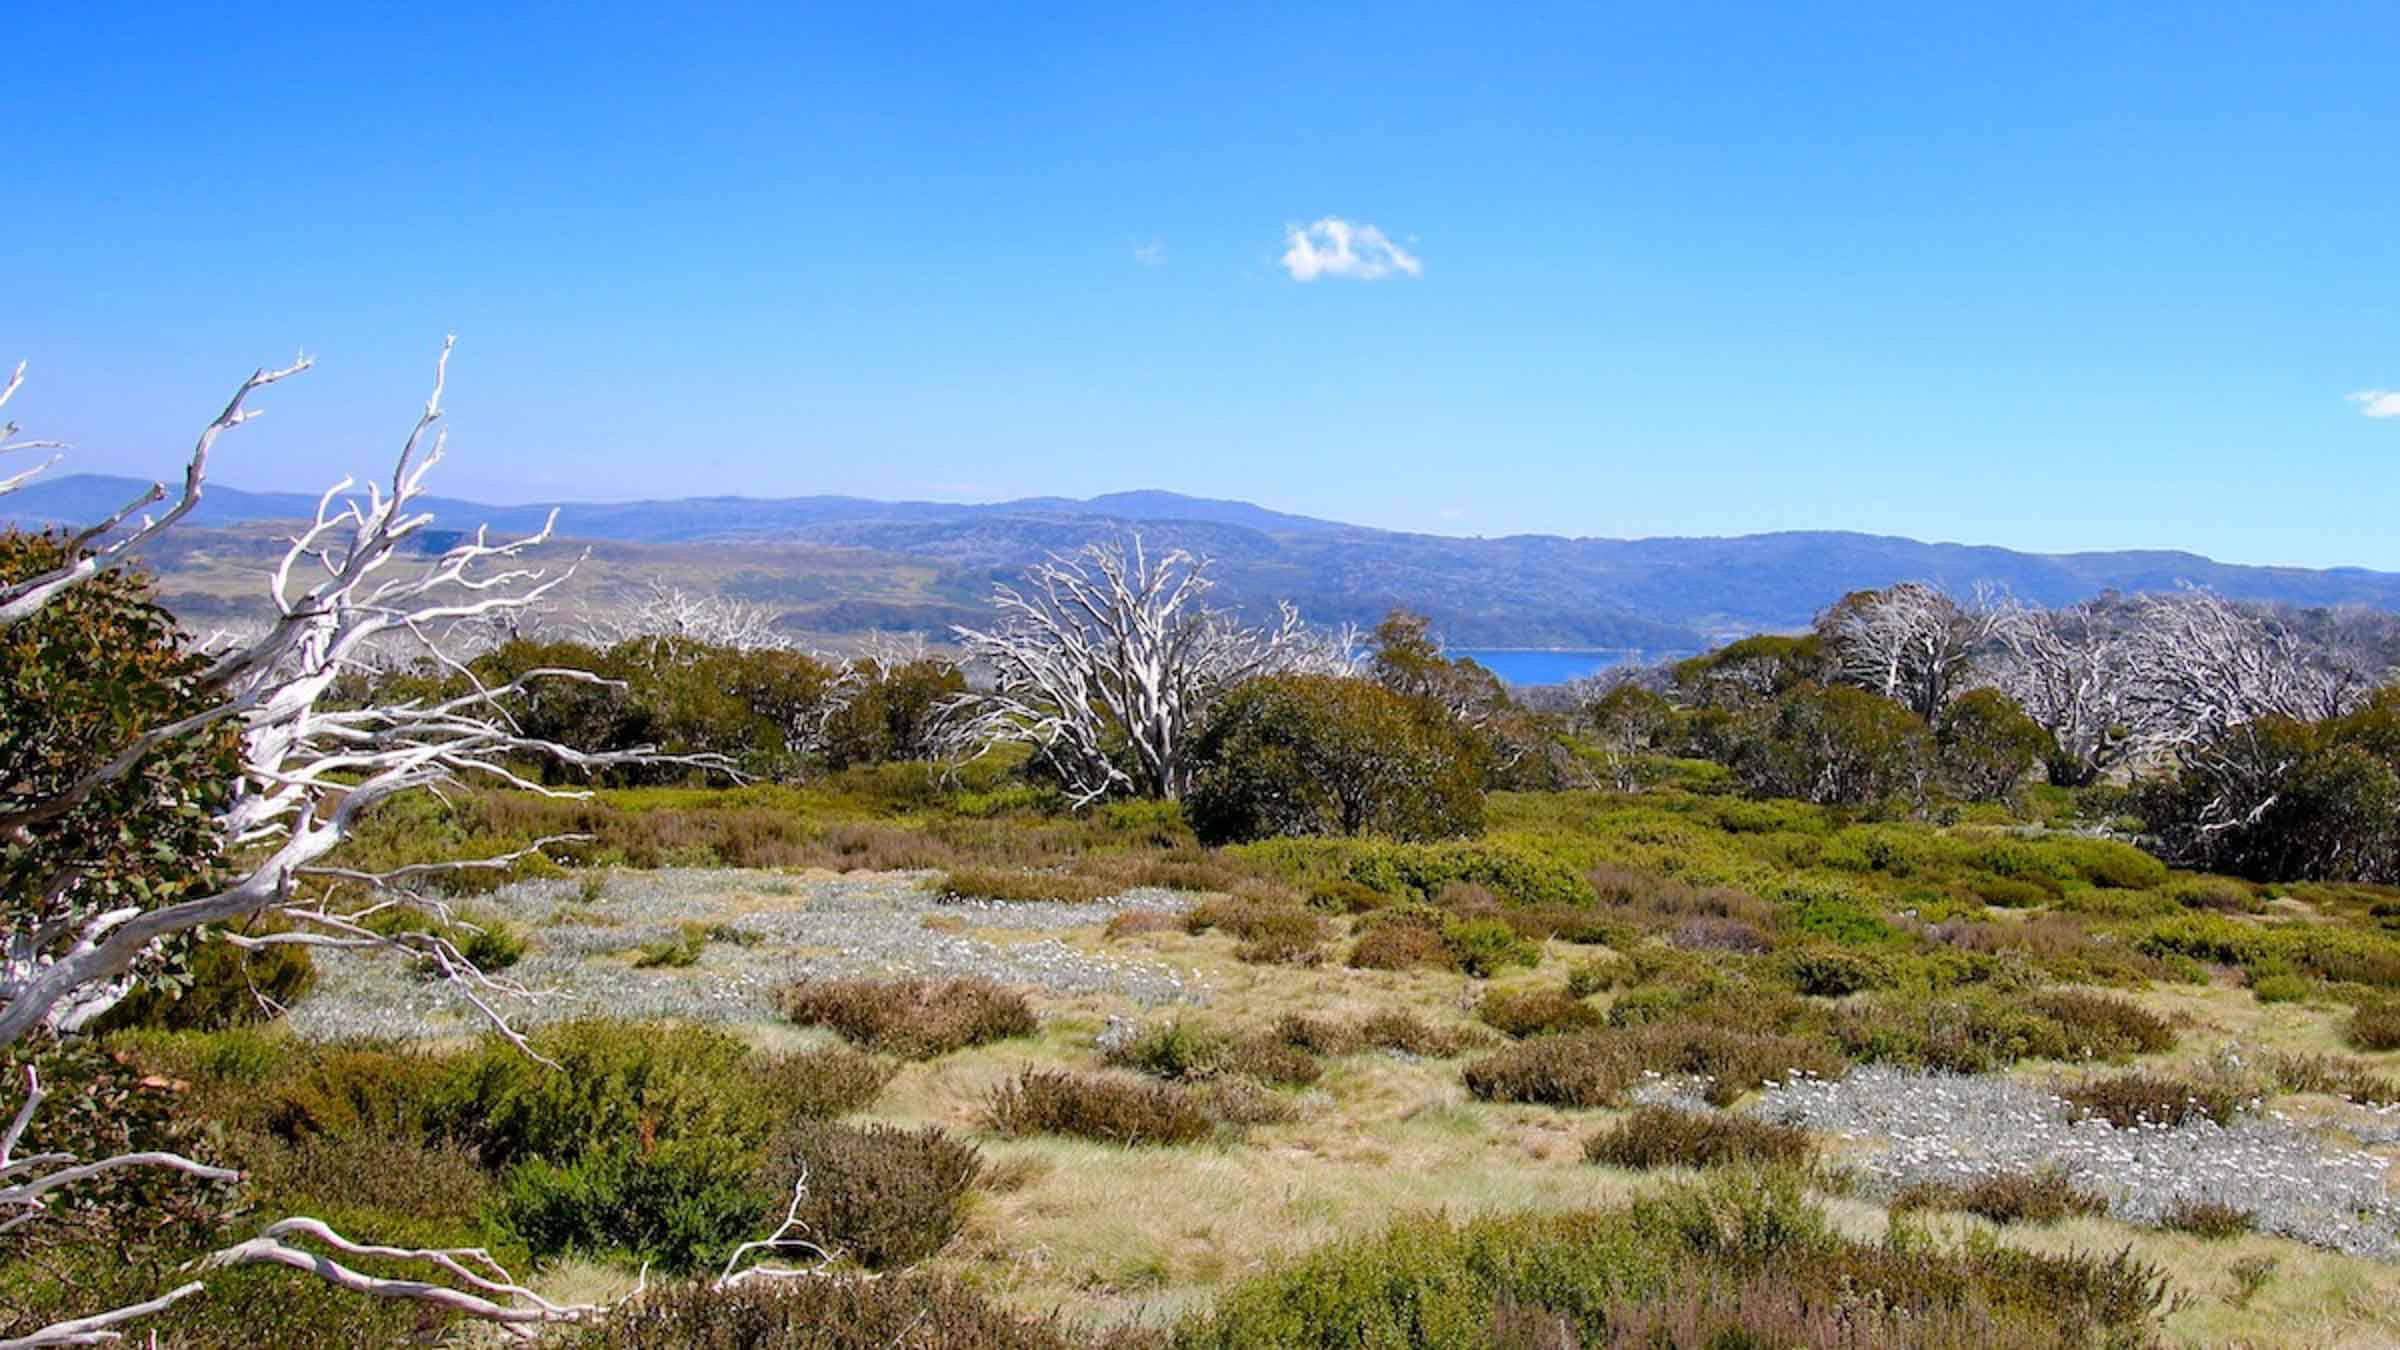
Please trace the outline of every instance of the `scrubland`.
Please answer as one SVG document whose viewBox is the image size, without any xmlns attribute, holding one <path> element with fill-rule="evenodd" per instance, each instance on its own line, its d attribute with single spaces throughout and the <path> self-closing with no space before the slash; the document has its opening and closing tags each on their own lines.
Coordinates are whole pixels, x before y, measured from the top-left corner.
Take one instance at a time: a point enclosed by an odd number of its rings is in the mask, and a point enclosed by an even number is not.
<svg viewBox="0 0 2400 1350">
<path fill-rule="evenodd" d="M 350 846 L 364 861 L 494 852 L 552 832 L 586 833 L 563 867 L 534 860 L 453 901 L 532 996 L 501 1001 L 552 1070 L 498 1040 L 452 989 L 385 962 L 337 955 L 247 971 L 287 1012 L 231 1026 L 111 1031 L 75 1058 L 95 1108 L 56 1127 L 125 1146 L 168 1141 L 246 1170 L 239 1188 L 123 1182 L 75 1201 L 94 1231 L 140 1206 L 153 1220 L 124 1245 L 48 1241 L 8 1267 L 7 1324 L 36 1325 L 74 1299 L 145 1297 L 244 1213 L 314 1212 L 362 1239 L 487 1247 L 558 1299 L 635 1298 L 606 1325 L 552 1334 L 589 1345 L 2388 1344 L 2400 1339 L 2399 1057 L 2381 1028 L 2400 986 L 2394 894 L 2372 886 L 2256 884 L 2181 873 L 2092 830 L 2067 791 L 1926 823 L 1697 792 L 1498 794 L 1473 841 L 1286 840 L 1202 850 L 1168 805 L 1063 813 L 1029 789 L 948 785 L 909 765 L 792 788 L 618 790 L 581 803 L 471 794 L 394 813 Z M 444 1328 L 274 1271 L 242 1270 L 158 1320 L 159 1345 L 399 1343 Z M 711 1295 L 704 1279 L 786 1216 L 791 1212 L 830 1273 Z"/>
</svg>

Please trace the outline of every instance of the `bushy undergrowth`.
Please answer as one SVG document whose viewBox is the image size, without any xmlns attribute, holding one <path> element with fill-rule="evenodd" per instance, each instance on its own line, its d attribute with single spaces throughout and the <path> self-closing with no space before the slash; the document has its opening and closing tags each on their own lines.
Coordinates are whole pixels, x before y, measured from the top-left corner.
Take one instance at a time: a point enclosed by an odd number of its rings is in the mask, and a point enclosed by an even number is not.
<svg viewBox="0 0 2400 1350">
<path fill-rule="evenodd" d="M 1238 1036 L 1180 1021 L 1166 1021 L 1106 1046 L 1103 1058 L 1113 1066 L 1128 1068 L 1170 1081 L 1197 1082 L 1236 1074 L 1276 1085 L 1305 1085 L 1317 1081 L 1324 1069 L 1307 1047 L 1277 1035 Z"/>
<path fill-rule="evenodd" d="M 1004 902 L 1092 903 L 1121 892 L 1125 887 L 1073 872 L 998 869 L 989 867 L 953 868 L 933 886 L 936 894 L 946 900 L 982 900 Z"/>
<path fill-rule="evenodd" d="M 1519 990 L 1495 990 L 1485 994 L 1478 1007 L 1478 1017 L 1489 1026 L 1516 1040 L 1543 1034 L 1595 1029 L 1605 1024 L 1606 1016 L 1600 1009 L 1576 997 L 1564 988 L 1536 988 Z"/>
<path fill-rule="evenodd" d="M 1806 1130 L 1722 1112 L 1701 1113 L 1660 1105 L 1637 1106 L 1626 1119 L 1586 1140 L 1584 1155 L 1590 1162 L 1631 1169 L 1674 1167 L 1704 1168 L 1736 1164 L 1805 1164 L 1814 1158 L 1817 1146 Z"/>
<path fill-rule="evenodd" d="M 2343 1030 L 2344 1038 L 2355 1048 L 2368 1051 L 2400 1050 L 2400 998 L 2384 998 L 2362 1004 L 2355 1010 Z"/>
<path fill-rule="evenodd" d="M 1315 964 L 1322 959 L 1323 944 L 1331 937 L 1331 927 L 1321 915 L 1295 901 L 1275 895 L 1233 895 L 1205 900 L 1184 915 L 1186 930 L 1197 934 L 1219 929 L 1238 939 L 1237 959 L 1262 964 Z"/>
<path fill-rule="evenodd" d="M 1376 1049 L 1430 1058 L 1450 1058 L 1489 1043 L 1489 1036 L 1470 1027 L 1437 1027 L 1404 1010 L 1384 1010 L 1350 1022 L 1290 1013 L 1278 1021 L 1274 1034 L 1287 1043 L 1321 1056 L 1340 1056 Z"/>
<path fill-rule="evenodd" d="M 985 1117 L 992 1130 L 1003 1135 L 1062 1134 L 1125 1146 L 1191 1143 L 1212 1135 L 1216 1121 L 1195 1092 L 1176 1085 L 1029 1068 L 997 1088 L 986 1102 Z"/>
<path fill-rule="evenodd" d="M 968 1192 L 984 1169 L 977 1149 L 933 1127 L 912 1131 L 886 1125 L 854 1126 L 835 1122 L 803 1120 L 794 1123 L 770 1142 L 762 1183 L 770 1194 L 789 1196 L 798 1188 L 799 1233 L 818 1246 L 870 1268 L 882 1269 L 911 1265 L 938 1252 L 955 1237 L 964 1220 Z"/>
<path fill-rule="evenodd" d="M 2267 1056 L 2264 1065 L 2269 1080 L 2281 1091 L 2300 1093 L 2323 1093 L 2342 1097 L 2363 1105 L 2376 1106 L 2400 1104 L 2400 1080 L 2380 1074 L 2360 1059 L 2327 1055 L 2301 1055 L 2284 1053 Z"/>
<path fill-rule="evenodd" d="M 1997 1173 L 1962 1182 L 1920 1181 L 1902 1188 L 1891 1198 L 1890 1207 L 1895 1214 L 1922 1209 L 1972 1213 L 1998 1224 L 2030 1223 L 2045 1224 L 2066 1218 L 2105 1214 L 2109 1208 L 2107 1197 L 2080 1187 L 2056 1170 L 2038 1169 Z"/>
<path fill-rule="evenodd" d="M 872 1049 L 911 1058 L 931 1058 L 965 1048 L 1032 1033 L 1038 1026 L 1036 1016 L 1023 994 L 982 979 L 804 979 L 791 982 L 777 991 L 778 1008 L 797 1025 L 828 1027 L 850 1040 Z"/>
<path fill-rule="evenodd" d="M 1726 1105 L 1756 1087 L 1798 1072 L 1822 1076 L 1841 1073 L 1843 1060 L 1823 1044 L 1808 1039 L 1689 1023 L 1663 1023 L 1531 1038 L 1469 1063 L 1461 1075 L 1464 1083 L 1477 1098 L 1572 1107 L 1620 1105 L 1626 1091 L 1649 1075 L 1679 1075 L 1706 1080 L 1701 1091 L 1712 1104 Z"/>
<path fill-rule="evenodd" d="M 2164 1277 L 2129 1257 L 2049 1256 L 1993 1246 L 1869 1245 L 1839 1239 L 1790 1178 L 1734 1171 L 1701 1186 L 1674 1189 L 1629 1211 L 1495 1217 L 1459 1223 L 1435 1218 L 1402 1220 L 1376 1236 L 1334 1244 L 1239 1283 L 1180 1331 L 1183 1345 L 1224 1347 L 1688 1345 L 2047 1346 L 2109 1336 L 2138 1343 L 2164 1301 Z"/>
<path fill-rule="evenodd" d="M 1055 1320 L 1028 1318 L 952 1280 L 936 1276 L 906 1275 L 886 1278 L 840 1277 L 748 1282 L 722 1292 L 702 1283 L 660 1284 L 608 1319 L 571 1334 L 562 1344 L 575 1350 L 762 1350 L 892 1350 L 1078 1350 L 1082 1347 L 1139 1346 L 1143 1340 L 1086 1334 Z"/>
<path fill-rule="evenodd" d="M 2179 1125 L 2194 1119 L 2207 1119 L 2219 1125 L 2228 1124 L 2245 1103 L 2243 1094 L 2226 1084 L 2186 1079 L 2159 1074 L 2136 1072 L 2099 1079 L 2066 1088 L 2061 1094 L 2080 1117 L 2102 1119 L 2121 1129 L 2145 1125 Z"/>
</svg>

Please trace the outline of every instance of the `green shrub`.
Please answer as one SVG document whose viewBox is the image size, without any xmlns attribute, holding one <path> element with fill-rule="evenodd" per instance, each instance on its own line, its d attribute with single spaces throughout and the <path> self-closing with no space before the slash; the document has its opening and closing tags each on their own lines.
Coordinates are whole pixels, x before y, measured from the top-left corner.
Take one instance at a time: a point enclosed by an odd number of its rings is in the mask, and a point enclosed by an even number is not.
<svg viewBox="0 0 2400 1350">
<path fill-rule="evenodd" d="M 1023 994 L 986 980 L 970 977 L 946 980 L 924 978 L 885 980 L 851 979 L 800 979 L 777 990 L 777 1004 L 785 1017 L 800 1026 L 827 1026 L 858 1045 L 910 1058 L 932 1058 L 961 1049 L 1034 1033 L 1039 1022 Z"/>
<path fill-rule="evenodd" d="M 2014 700 L 1994 688 L 1971 689 L 1952 701 L 1939 716 L 1936 729 L 1936 768 L 1947 789 L 1968 800 L 1992 800 L 2008 796 L 2016 790 L 2033 768 L 2056 754 L 2057 744 L 2049 732 L 2030 718 Z"/>
<path fill-rule="evenodd" d="M 2047 1056 L 2113 1059 L 2131 1055 L 2161 1053 L 2173 1048 L 2178 1040 L 2172 1025 L 2164 1018 L 2118 996 L 2063 989 L 2041 990 L 2026 997 L 2027 1007 L 2054 1023 L 2069 1054 Z"/>
<path fill-rule="evenodd" d="M 1974 878 L 1969 884 L 1978 897 L 1989 905 L 2002 908 L 2029 908 L 2041 906 L 2056 898 L 2058 893 L 2055 888 L 2046 888 L 2031 881 L 2000 876 Z"/>
<path fill-rule="evenodd" d="M 1697 1183 L 1675 1187 L 1637 1202 L 1631 1213 L 1635 1223 L 1674 1237 L 1685 1252 L 1713 1260 L 1763 1260 L 1814 1256 L 1828 1252 L 1835 1245 L 1824 1215 L 1806 1201 L 1801 1172 L 1789 1167 L 1753 1167 L 1721 1170 Z"/>
<path fill-rule="evenodd" d="M 1382 908 L 1391 902 L 1391 897 L 1355 881 L 1343 877 L 1318 882 L 1308 890 L 1308 903 L 1311 907 L 1336 914 L 1361 914 Z"/>
<path fill-rule="evenodd" d="M 1811 945 L 1793 949 L 1782 956 L 1781 962 L 1787 977 L 1798 992 L 1808 996 L 1841 997 L 1890 982 L 1890 972 L 1885 962 L 1875 956 L 1828 946 Z"/>
<path fill-rule="evenodd" d="M 2261 975 L 2252 981 L 2250 987 L 2255 1000 L 2263 1004 L 2304 1002 L 2317 993 L 2320 987 L 2317 983 L 2301 976 L 2288 974 Z"/>
<path fill-rule="evenodd" d="M 2105 1196 L 2077 1187 L 2061 1173 L 2053 1170 L 1997 1173 L 1966 1183 L 1918 1182 L 1903 1189 L 1893 1198 L 1890 1208 L 1896 1214 L 1922 1209 L 1969 1212 L 2001 1225 L 2020 1223 L 2048 1224 L 2065 1218 L 2105 1215 L 2109 1206 Z"/>
<path fill-rule="evenodd" d="M 601 1254 L 624 1253 L 651 1262 L 667 1273 L 683 1273 L 715 1265 L 740 1243 L 759 1235 L 766 1213 L 745 1169 L 681 1150 L 664 1150 L 645 1157 L 629 1146 L 587 1152 L 562 1165 L 538 1157 L 525 1160 L 509 1170 L 498 1217 L 501 1227 L 539 1259 L 567 1253 Z"/>
<path fill-rule="evenodd" d="M 1664 1106 L 1638 1106 L 1625 1120 L 1586 1141 L 1586 1161 L 1624 1168 L 1642 1170 L 1669 1167 L 1707 1168 L 1734 1164 L 1805 1164 L 1813 1159 L 1816 1146 L 1806 1130 L 1732 1114 L 1691 1112 Z"/>
<path fill-rule="evenodd" d="M 2171 897 L 2184 908 L 2230 914 L 2253 913 L 2261 909 L 2261 903 L 2252 888 L 2242 883 L 2222 878 L 2202 877 L 2177 883 L 2170 891 Z"/>
<path fill-rule="evenodd" d="M 1252 679 L 1225 695 L 1193 750 L 1197 778 L 1184 804 L 1195 833 L 1206 843 L 1225 843 L 1285 836 L 1377 834 L 1396 839 L 1436 839 L 1471 834 L 1482 828 L 1484 759 L 1476 743 L 1444 712 L 1397 695 L 1368 680 L 1288 674 Z"/>
<path fill-rule="evenodd" d="M 1497 1346 L 1520 1350 L 1578 1345 L 1761 1347 L 1805 1345 L 1972 1350 L 1977 1347 L 2144 1341 L 2167 1290 L 2161 1273 L 2128 1257 L 2046 1256 L 1997 1246 L 1866 1245 L 1842 1240 L 1806 1201 L 1796 1174 L 1718 1169 L 1701 1185 L 1674 1188 L 1627 1211 L 1495 1215 L 1459 1223 L 1436 1217 L 1400 1220 L 1381 1233 L 1321 1247 L 1226 1288 L 1210 1308 L 1178 1327 L 1177 1344 L 1193 1347 Z"/>
<path fill-rule="evenodd" d="M 686 968 L 699 964 L 708 939 L 705 925 L 687 922 L 679 926 L 678 935 L 642 945 L 633 964 L 636 969 L 659 968 Z"/>
<path fill-rule="evenodd" d="M 1894 931 L 1864 900 L 1845 893 L 1829 891 L 1811 891 L 1796 886 L 1787 888 L 1786 898 L 1798 903 L 1791 916 L 1792 927 L 1842 946 L 1869 946 L 1888 942 Z"/>
<path fill-rule="evenodd" d="M 755 1070 L 770 1098 L 795 1115 L 807 1119 L 830 1120 L 862 1109 L 871 1104 L 898 1071 L 893 1062 L 836 1046 L 818 1051 L 789 1054 L 772 1058 Z"/>
<path fill-rule="evenodd" d="M 1457 967 L 1473 977 L 1487 978 L 1513 966 L 1535 966 L 1540 960 L 1540 947 L 1520 936 L 1514 928 L 1499 920 L 1479 919 L 1475 920 L 1454 920 L 1444 925 L 1439 939 L 1449 951 Z"/>
<path fill-rule="evenodd" d="M 1083 1137 L 1124 1146 L 1190 1143 L 1212 1134 L 1215 1121 L 1190 1091 L 1177 1086 L 1030 1068 L 993 1091 L 984 1110 L 990 1127 L 1002 1135 L 1059 1134 Z"/>
<path fill-rule="evenodd" d="M 964 1220 L 968 1192 L 983 1170 L 976 1147 L 952 1139 L 936 1126 L 913 1131 L 886 1125 L 855 1126 L 819 1121 L 804 1121 L 794 1124 L 770 1143 L 763 1181 L 770 1195 L 789 1198 L 798 1186 L 799 1206 L 792 1211 L 808 1240 L 870 1268 L 885 1269 L 913 1264 L 937 1253 L 955 1237 Z"/>
<path fill-rule="evenodd" d="M 2127 1002 L 2107 996 L 2055 990 L 2006 999 L 1981 990 L 1962 997 L 1880 996 L 1868 1005 L 1835 1008 L 1829 1030 L 1854 1059 L 1899 1063 L 1960 1073 L 1990 1072 L 2024 1059 L 2111 1060 L 2172 1048 L 2174 1032 L 2163 1020 Z"/>
<path fill-rule="evenodd" d="M 552 1025 L 530 1033 L 530 1045 L 551 1064 L 540 1063 L 495 1037 L 454 1062 L 436 1063 L 431 1088 L 416 1090 L 426 1103 L 420 1129 L 428 1138 L 448 1135 L 476 1147 L 488 1166 L 503 1167 L 530 1157 L 563 1164 L 589 1156 L 609 1155 L 572 1181 L 608 1181 L 643 1164 L 627 1150 L 685 1146 L 716 1161 L 750 1154 L 790 1113 L 793 1084 L 807 1081 L 814 1067 L 793 1068 L 789 1058 L 759 1054 L 725 1031 L 693 1026 L 587 1021 Z M 839 1100 L 858 1090 L 859 1078 L 848 1060 L 829 1073 L 847 1087 L 828 1094 Z M 383 1056 L 368 1071 L 406 1066 L 399 1057 Z M 539 1184 L 568 1184 L 554 1177 Z"/>
</svg>

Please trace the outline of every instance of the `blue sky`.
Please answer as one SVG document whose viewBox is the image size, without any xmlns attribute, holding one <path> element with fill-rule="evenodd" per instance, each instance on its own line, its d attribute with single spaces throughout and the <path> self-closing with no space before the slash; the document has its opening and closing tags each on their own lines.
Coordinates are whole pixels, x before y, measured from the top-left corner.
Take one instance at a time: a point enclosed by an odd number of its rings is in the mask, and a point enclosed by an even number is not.
<svg viewBox="0 0 2400 1350">
<path fill-rule="evenodd" d="M 2400 567 L 2400 419 L 2349 395 L 2400 388 L 2400 8 L 2389 5 L 2008 5 L 1011 7 L 37 7 L 11 18 L 11 144 L 0 354 L 32 363 L 17 419 L 75 443 L 74 468 L 159 475 L 247 369 L 306 349 L 321 362 L 222 447 L 221 482 L 296 490 L 379 468 L 412 416 L 441 335 L 456 331 L 446 492 L 498 500 L 825 492 L 967 499 L 1160 487 L 1387 526 L 1453 533 L 1690 534 L 1838 527 L 2031 548 L 2186 547 L 2230 560 Z M 1323 232 L 1293 256 L 1288 231 L 1331 218 L 1352 226 L 1349 271 Z"/>
</svg>

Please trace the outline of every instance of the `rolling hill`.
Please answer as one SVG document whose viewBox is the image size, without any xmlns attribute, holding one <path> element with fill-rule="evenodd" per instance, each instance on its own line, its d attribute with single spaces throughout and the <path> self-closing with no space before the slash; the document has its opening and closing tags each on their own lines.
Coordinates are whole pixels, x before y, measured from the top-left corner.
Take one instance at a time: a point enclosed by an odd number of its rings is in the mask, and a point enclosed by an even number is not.
<svg viewBox="0 0 2400 1350">
<path fill-rule="evenodd" d="M 1826 530 L 1717 538 L 1597 539 L 1534 535 L 1468 538 L 1395 532 L 1282 513 L 1243 502 L 1139 490 L 1082 500 L 1049 497 L 973 505 L 828 496 L 557 504 L 560 536 L 596 545 L 584 584 L 610 586 L 656 575 L 778 606 L 794 628 L 829 634 L 907 627 L 935 631 L 983 616 L 989 588 L 1042 556 L 1118 530 L 1137 527 L 1154 546 L 1181 546 L 1215 559 L 1221 600 L 1251 609 L 1289 598 L 1316 621 L 1370 623 L 1394 605 L 1422 610 L 1457 644 L 1690 651 L 1731 634 L 1799 627 L 1845 591 L 1915 579 L 1965 590 L 1986 582 L 2049 606 L 2103 593 L 2204 585 L 2236 599 L 2400 609 L 2400 573 L 2229 565 L 2184 552 L 2129 551 L 2046 554 Z M 197 610 L 236 611 L 243 602 L 239 580 L 272 555 L 266 524 L 313 513 L 314 496 L 212 487 L 178 539 L 153 551 L 172 604 Z M 77 475 L 37 484 L 0 500 L 0 523 L 33 527 L 95 519 L 147 486 L 126 478 Z M 426 503 L 446 527 L 487 523 L 502 532 L 536 529 L 553 505 L 494 506 L 441 498 Z"/>
</svg>

